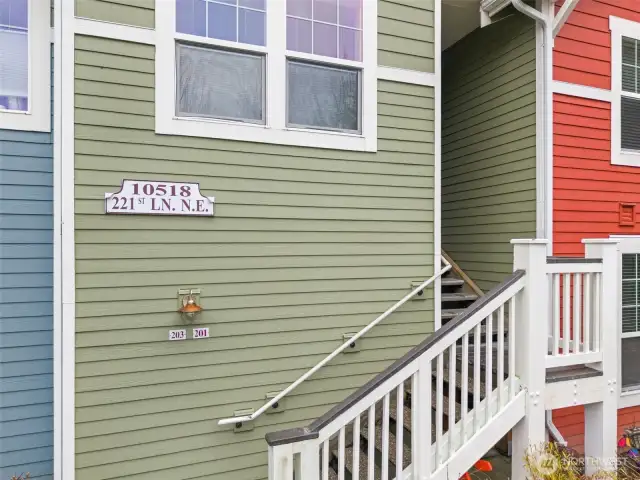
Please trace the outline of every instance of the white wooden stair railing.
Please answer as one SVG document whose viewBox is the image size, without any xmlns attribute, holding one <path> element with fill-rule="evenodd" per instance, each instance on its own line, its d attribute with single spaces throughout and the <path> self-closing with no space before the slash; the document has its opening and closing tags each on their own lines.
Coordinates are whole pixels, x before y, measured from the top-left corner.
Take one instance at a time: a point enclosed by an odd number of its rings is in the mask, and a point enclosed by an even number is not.
<svg viewBox="0 0 640 480">
<path fill-rule="evenodd" d="M 337 449 L 337 479 L 344 480 L 346 464 L 351 465 L 351 479 L 457 479 L 493 445 L 509 431 L 525 414 L 524 394 L 515 373 L 515 337 L 518 326 L 516 302 L 525 285 L 525 272 L 519 269 L 505 281 L 357 391 L 307 427 L 276 432 L 266 435 L 269 446 L 269 480 L 329 480 L 330 449 Z M 366 428 L 370 437 L 375 428 L 376 413 L 382 411 L 381 461 L 378 467 L 375 463 L 374 441 L 369 441 L 366 462 L 361 462 L 359 446 L 360 431 Z M 456 395 L 449 392 L 447 405 L 444 391 L 445 369 L 448 376 L 449 389 L 458 383 L 462 389 L 460 414 L 456 414 Z M 409 421 L 404 414 L 410 414 L 411 460 L 405 461 L 404 425 Z M 483 331 L 487 340 L 494 330 L 494 321 L 498 332 L 496 349 L 481 346 Z M 389 415 L 394 408 L 396 416 L 395 445 L 390 440 Z M 404 409 L 405 389 L 411 391 L 411 409 Z M 389 469 L 390 457 L 395 457 L 394 472 Z M 457 361 L 461 363 L 461 376 L 457 382 Z M 493 378 L 494 360 L 497 373 L 495 383 Z M 505 342 L 505 324 L 508 324 L 508 336 Z M 432 396 L 437 400 L 432 411 Z M 484 362 L 484 379 L 480 368 Z M 431 387 L 435 376 L 435 388 Z"/>
</svg>

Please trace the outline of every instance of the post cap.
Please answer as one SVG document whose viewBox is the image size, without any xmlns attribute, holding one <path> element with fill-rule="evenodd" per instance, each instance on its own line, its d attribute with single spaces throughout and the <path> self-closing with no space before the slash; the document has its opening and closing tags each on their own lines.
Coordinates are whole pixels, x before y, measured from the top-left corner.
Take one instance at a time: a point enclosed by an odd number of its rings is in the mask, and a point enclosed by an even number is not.
<svg viewBox="0 0 640 480">
<path fill-rule="evenodd" d="M 545 239 L 513 239 L 509 242 L 514 245 L 547 245 L 549 244 L 549 240 Z"/>
<path fill-rule="evenodd" d="M 620 238 L 602 238 L 600 239 L 583 239 L 582 242 L 584 244 L 607 244 L 614 245 L 619 243 L 620 242 Z"/>
</svg>

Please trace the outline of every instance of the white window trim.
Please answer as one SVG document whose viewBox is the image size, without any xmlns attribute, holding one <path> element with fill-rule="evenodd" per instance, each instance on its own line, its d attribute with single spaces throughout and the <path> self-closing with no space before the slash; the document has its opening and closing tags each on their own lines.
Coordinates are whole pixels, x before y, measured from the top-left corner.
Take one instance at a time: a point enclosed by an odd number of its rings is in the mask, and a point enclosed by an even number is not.
<svg viewBox="0 0 640 480">
<path fill-rule="evenodd" d="M 619 395 L 618 408 L 625 408 L 640 405 L 640 388 L 623 391 L 622 388 L 621 370 L 622 358 L 621 352 L 622 352 L 621 344 L 623 336 L 622 333 L 622 302 L 620 301 L 618 307 L 617 323 L 618 339 L 618 375 Z M 618 246 L 619 250 L 619 271 L 622 272 L 621 268 L 622 254 L 627 254 L 640 253 L 640 235 L 610 235 L 610 238 L 619 240 Z M 622 273 L 618 281 L 618 290 L 621 295 L 622 289 Z"/>
<path fill-rule="evenodd" d="M 622 67 L 621 63 L 622 47 L 622 38 L 623 36 L 640 40 L 640 23 L 613 16 L 609 17 L 611 36 L 611 53 L 612 57 L 611 66 L 612 99 L 611 106 L 611 163 L 615 165 L 630 166 L 640 167 L 640 151 L 624 151 L 621 147 L 621 109 L 622 83 Z M 633 96 L 635 95 L 624 93 L 625 96 Z"/>
<path fill-rule="evenodd" d="M 322 60 L 328 64 L 351 66 L 357 65 L 362 68 L 361 121 L 361 135 L 286 127 L 286 2 L 279 0 L 267 0 L 267 48 L 184 35 L 175 33 L 175 1 L 156 1 L 156 73 L 155 77 L 156 133 L 161 134 L 224 139 L 274 144 L 372 152 L 377 151 L 377 2 L 363 1 L 363 63 L 354 62 L 287 51 L 293 58 Z M 180 118 L 175 115 L 176 76 L 175 71 L 175 38 L 190 38 L 200 43 L 244 49 L 251 51 L 267 52 L 266 69 L 266 125 L 257 125 L 211 119 Z"/>
<path fill-rule="evenodd" d="M 29 14 L 28 25 L 29 45 L 28 49 L 29 57 L 28 61 L 29 71 L 28 101 L 29 111 L 23 112 L 4 110 L 0 110 L 0 129 L 49 132 L 51 128 L 51 45 L 50 8 L 42 8 L 42 0 L 29 0 L 28 9 Z"/>
</svg>

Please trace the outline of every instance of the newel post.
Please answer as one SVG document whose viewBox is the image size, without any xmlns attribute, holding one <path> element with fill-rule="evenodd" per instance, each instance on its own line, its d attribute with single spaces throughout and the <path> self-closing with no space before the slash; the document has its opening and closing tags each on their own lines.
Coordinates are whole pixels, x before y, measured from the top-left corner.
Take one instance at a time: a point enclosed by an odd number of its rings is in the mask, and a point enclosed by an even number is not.
<svg viewBox="0 0 640 480">
<path fill-rule="evenodd" d="M 281 445 L 269 446 L 268 451 L 268 480 L 294 480 L 294 465 L 293 444 L 283 444 Z"/>
<path fill-rule="evenodd" d="M 600 320 L 600 350 L 602 354 L 602 364 L 594 366 L 603 371 L 604 396 L 602 402 L 585 405 L 585 457 L 599 462 L 590 461 L 586 462 L 587 474 L 592 474 L 599 470 L 613 470 L 617 453 L 617 415 L 619 390 L 618 385 L 618 359 L 621 347 L 619 335 L 620 329 L 620 308 L 621 303 L 619 286 L 621 282 L 620 260 L 618 240 L 610 239 L 584 239 L 586 258 L 602 258 L 603 271 L 599 291 L 594 294 L 599 296 Z"/>
<path fill-rule="evenodd" d="M 526 415 L 514 428 L 512 432 L 513 437 L 512 444 L 513 449 L 512 474 L 513 480 L 523 480 L 528 478 L 523 459 L 530 447 L 538 447 L 546 441 L 544 393 L 546 370 L 545 364 L 548 347 L 548 316 L 550 312 L 549 288 L 547 274 L 547 240 L 511 240 L 514 247 L 514 270 L 525 270 L 525 287 L 516 298 L 515 325 L 515 345 L 508 348 L 516 353 L 515 364 L 516 373 L 526 394 Z"/>
</svg>

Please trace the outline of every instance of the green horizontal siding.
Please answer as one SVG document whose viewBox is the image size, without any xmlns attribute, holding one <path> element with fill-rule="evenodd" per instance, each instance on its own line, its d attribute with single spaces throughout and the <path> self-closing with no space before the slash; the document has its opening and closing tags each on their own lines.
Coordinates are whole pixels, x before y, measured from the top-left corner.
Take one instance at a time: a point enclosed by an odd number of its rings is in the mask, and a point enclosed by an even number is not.
<svg viewBox="0 0 640 480">
<path fill-rule="evenodd" d="M 378 64 L 386 66 L 424 72 L 435 72 L 435 65 L 434 0 L 378 0 Z"/>
<path fill-rule="evenodd" d="M 485 291 L 501 281 L 513 269 L 511 238 L 534 238 L 536 222 L 536 134 L 535 37 L 533 21 L 517 13 L 489 27 L 476 30 L 445 52 L 443 58 L 442 203 L 442 246 L 469 276 Z"/>
<path fill-rule="evenodd" d="M 75 0 L 76 12 L 76 16 L 91 19 L 135 26 L 149 28 L 154 28 L 155 24 L 155 0 Z"/>
<path fill-rule="evenodd" d="M 266 477 L 266 444 L 263 437 L 269 431 L 301 425 L 326 411 L 433 331 L 433 291 L 423 300 L 411 302 L 364 338 L 359 353 L 341 356 L 284 400 L 285 413 L 261 416 L 253 431 L 235 434 L 229 427 L 219 427 L 216 422 L 242 408 L 259 408 L 269 392 L 281 390 L 341 344 L 343 334 L 359 330 L 408 292 L 412 280 L 428 278 L 433 273 L 434 105 L 433 88 L 381 81 L 378 85 L 378 154 L 161 135 L 154 134 L 154 47 L 111 40 L 76 36 L 75 92 L 76 360 L 76 458 L 77 480 L 195 478 L 252 480 Z M 116 192 L 123 178 L 199 182 L 203 193 L 217 197 L 215 218 L 104 215 L 104 192 Z M 211 339 L 168 342 L 167 331 L 184 325 L 176 313 L 178 288 L 201 288 L 204 311 L 195 323 L 210 327 Z"/>
</svg>

